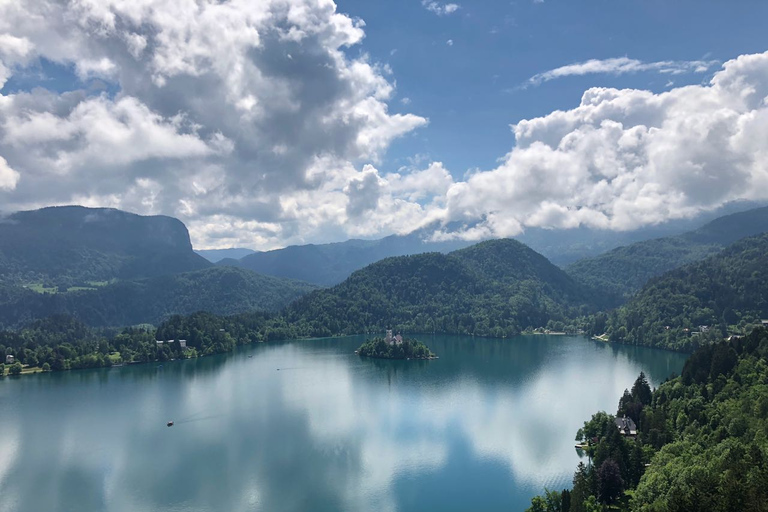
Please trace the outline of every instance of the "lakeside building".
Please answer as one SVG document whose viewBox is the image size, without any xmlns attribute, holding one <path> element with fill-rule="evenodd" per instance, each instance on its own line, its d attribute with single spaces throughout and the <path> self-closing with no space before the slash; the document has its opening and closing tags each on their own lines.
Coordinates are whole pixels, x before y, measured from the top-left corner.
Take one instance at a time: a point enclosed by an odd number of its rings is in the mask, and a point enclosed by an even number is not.
<svg viewBox="0 0 768 512">
<path fill-rule="evenodd" d="M 13 364 L 15 359 L 13 355 L 6 355 L 5 362 L 5 364 Z"/>
<path fill-rule="evenodd" d="M 631 418 L 625 417 L 615 419 L 615 423 L 621 434 L 622 435 L 633 437 L 637 435 L 637 428 L 635 422 Z"/>
</svg>

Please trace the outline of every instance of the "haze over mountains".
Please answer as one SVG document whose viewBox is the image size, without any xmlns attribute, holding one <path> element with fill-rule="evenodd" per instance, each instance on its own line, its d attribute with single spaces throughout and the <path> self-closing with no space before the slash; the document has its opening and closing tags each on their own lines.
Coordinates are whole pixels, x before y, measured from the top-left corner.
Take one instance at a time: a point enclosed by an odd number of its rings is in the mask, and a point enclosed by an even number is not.
<svg viewBox="0 0 768 512">
<path fill-rule="evenodd" d="M 471 245 L 472 242 L 461 241 L 439 242 L 430 242 L 423 240 L 427 235 L 421 231 L 403 236 L 394 235 L 377 240 L 350 240 L 338 243 L 315 245 L 294 246 L 267 252 L 259 252 L 248 255 L 239 260 L 221 260 L 218 265 L 230 265 L 248 269 L 263 274 L 300 280 L 323 286 L 328 286 L 340 283 L 354 271 L 387 257 L 433 252 L 447 252 Z"/>
<path fill-rule="evenodd" d="M 255 252 L 254 250 L 246 248 L 229 248 L 225 249 L 194 250 L 196 253 L 205 258 L 213 264 L 225 259 L 231 259 L 235 260 L 240 259 Z"/>
<path fill-rule="evenodd" d="M 433 252 L 445 253 L 471 245 L 476 242 L 457 240 L 442 242 L 429 241 L 434 229 L 426 228 L 407 235 L 394 235 L 374 240 L 350 240 L 336 243 L 299 245 L 268 251 L 251 253 L 238 259 L 238 255 L 249 249 L 198 250 L 198 253 L 219 264 L 246 268 L 262 274 L 301 280 L 322 286 L 330 286 L 340 283 L 356 270 L 387 257 Z M 582 228 L 563 230 L 532 228 L 515 238 L 543 255 L 556 265 L 566 265 L 583 258 L 592 257 L 619 246 L 664 236 L 675 235 L 694 229 L 719 216 L 752 208 L 757 204 L 750 202 L 742 201 L 728 204 L 712 212 L 708 212 L 691 219 L 678 220 L 627 232 L 619 232 Z"/>
</svg>

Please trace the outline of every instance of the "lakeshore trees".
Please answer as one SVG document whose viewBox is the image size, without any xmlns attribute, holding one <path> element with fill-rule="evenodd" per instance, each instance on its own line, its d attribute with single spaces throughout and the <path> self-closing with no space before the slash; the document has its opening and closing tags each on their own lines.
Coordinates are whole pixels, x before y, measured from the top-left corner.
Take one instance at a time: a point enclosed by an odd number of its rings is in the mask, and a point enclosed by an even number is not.
<svg viewBox="0 0 768 512">
<path fill-rule="evenodd" d="M 580 464 L 574 476 L 570 511 L 604 510 L 610 505 L 612 509 L 648 512 L 661 511 L 707 510 L 716 512 L 741 511 L 764 511 L 768 498 L 768 389 L 768 331 L 759 327 L 746 337 L 701 348 L 686 363 L 682 375 L 664 383 L 647 397 L 645 376 L 640 376 L 631 390 L 622 397 L 619 408 L 640 404 L 637 439 L 621 436 L 613 423 L 613 417 L 603 412 L 595 414 L 579 432 L 579 437 L 598 441 L 587 449 L 593 458 L 590 467 Z M 561 512 L 560 509 L 543 508 L 544 512 Z"/>
</svg>

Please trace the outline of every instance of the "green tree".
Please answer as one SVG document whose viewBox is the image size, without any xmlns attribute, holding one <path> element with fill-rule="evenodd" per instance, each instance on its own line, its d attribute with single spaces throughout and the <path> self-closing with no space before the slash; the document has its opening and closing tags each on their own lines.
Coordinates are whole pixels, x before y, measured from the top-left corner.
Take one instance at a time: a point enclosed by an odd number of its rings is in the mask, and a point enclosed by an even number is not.
<svg viewBox="0 0 768 512">
<path fill-rule="evenodd" d="M 631 391 L 631 395 L 633 399 L 643 405 L 650 405 L 652 397 L 652 391 L 646 376 L 642 370 L 634 383 Z"/>
<path fill-rule="evenodd" d="M 22 373 L 23 367 L 21 363 L 17 362 L 16 362 L 11 365 L 11 366 L 9 370 L 9 375 L 19 375 Z"/>
<path fill-rule="evenodd" d="M 589 474 L 588 469 L 583 462 L 579 462 L 573 480 L 573 487 L 570 496 L 570 512 L 585 512 L 584 503 L 587 498 L 592 494 Z"/>
<path fill-rule="evenodd" d="M 48 372 L 51 371 L 50 363 L 46 362 L 42 365 L 42 369 L 44 372 Z"/>
<path fill-rule="evenodd" d="M 598 495 L 601 503 L 608 505 L 613 504 L 621 495 L 624 489 L 624 484 L 619 466 L 613 459 L 606 459 L 601 465 L 597 471 L 598 481 Z"/>
</svg>

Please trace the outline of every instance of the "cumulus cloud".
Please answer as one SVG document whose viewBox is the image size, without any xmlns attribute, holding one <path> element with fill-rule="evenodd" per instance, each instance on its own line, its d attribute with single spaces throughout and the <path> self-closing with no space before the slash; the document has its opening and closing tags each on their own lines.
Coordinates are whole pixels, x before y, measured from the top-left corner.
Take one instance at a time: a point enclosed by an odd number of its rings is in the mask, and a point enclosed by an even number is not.
<svg viewBox="0 0 768 512">
<path fill-rule="evenodd" d="M 708 84 L 682 87 L 658 94 L 632 89 L 592 88 L 585 92 L 579 107 L 516 123 L 513 128 L 517 144 L 496 169 L 473 174 L 465 181 L 453 184 L 446 194 L 445 220 L 471 222 L 471 228 L 458 233 L 441 233 L 437 236 L 475 238 L 516 235 L 527 226 L 566 228 L 581 226 L 618 230 L 627 230 L 676 218 L 688 217 L 736 199 L 768 200 L 768 150 L 764 143 L 768 135 L 768 52 L 761 54 L 745 55 L 725 63 Z"/>
<path fill-rule="evenodd" d="M 19 179 L 19 173 L 10 167 L 5 159 L 0 155 L 0 189 L 11 190 L 15 188 L 17 183 Z"/>
<path fill-rule="evenodd" d="M 0 152 L 7 163 L 0 167 L 0 198 L 7 209 L 76 202 L 179 216 L 192 227 L 193 240 L 200 246 L 215 244 L 228 231 L 241 243 L 274 245 L 311 236 L 325 223 L 333 227 L 345 223 L 345 188 L 355 176 L 365 180 L 364 164 L 378 162 L 392 141 L 427 123 L 426 119 L 409 113 L 391 114 L 387 106 L 395 88 L 386 78 L 387 70 L 362 54 L 350 58 L 345 49 L 363 41 L 363 22 L 338 13 L 332 0 L 267 0 L 255 3 L 236 0 L 204 0 L 193 4 L 180 0 L 78 2 L 42 0 L 0 3 L 0 88 L 12 75 L 45 60 L 71 70 L 83 82 L 81 89 L 58 93 L 41 88 L 0 95 Z M 96 95 L 88 82 L 97 79 L 109 84 L 105 92 Z"/>
<path fill-rule="evenodd" d="M 7 210 L 71 203 L 115 207 L 146 214 L 167 214 L 181 218 L 189 227 L 196 247 L 250 246 L 260 248 L 408 232 L 438 223 L 464 230 L 437 233 L 436 237 L 478 238 L 515 235 L 529 226 L 560 228 L 580 226 L 622 230 L 695 214 L 735 199 L 768 199 L 768 54 L 745 55 L 725 63 L 708 84 L 674 88 L 658 94 L 643 90 L 590 88 L 574 108 L 518 122 L 512 127 L 517 143 L 495 169 L 474 171 L 460 179 L 438 162 L 417 161 L 394 172 L 381 163 L 392 142 L 428 123 L 422 116 L 389 111 L 395 92 L 389 69 L 358 51 L 347 51 L 364 40 L 364 22 L 339 13 L 331 0 L 200 0 L 190 8 L 185 0 L 116 0 L 71 2 L 40 0 L 33 2 L 0 2 L 0 83 L 47 62 L 80 80 L 80 87 L 64 92 L 40 87 L 0 94 L 0 203 Z M 541 74 L 535 83 L 575 74 L 653 70 L 668 74 L 710 69 L 712 62 L 640 62 L 625 58 L 576 64 Z M 424 8 L 455 12 L 457 5 L 427 2 Z"/>
<path fill-rule="evenodd" d="M 697 60 L 693 61 L 669 61 L 647 62 L 625 57 L 605 59 L 593 59 L 556 68 L 533 76 L 524 83 L 523 87 L 536 86 L 548 81 L 571 76 L 581 76 L 589 74 L 605 74 L 618 75 L 648 71 L 653 71 L 664 74 L 675 75 L 686 73 L 704 73 L 720 63 L 716 61 Z"/>
<path fill-rule="evenodd" d="M 457 4 L 453 3 L 441 3 L 437 1 L 431 0 L 422 0 L 422 6 L 431 12 L 435 13 L 439 16 L 443 16 L 451 14 L 457 11 L 461 7 Z"/>
</svg>

